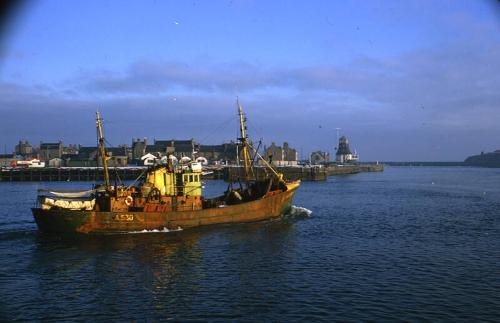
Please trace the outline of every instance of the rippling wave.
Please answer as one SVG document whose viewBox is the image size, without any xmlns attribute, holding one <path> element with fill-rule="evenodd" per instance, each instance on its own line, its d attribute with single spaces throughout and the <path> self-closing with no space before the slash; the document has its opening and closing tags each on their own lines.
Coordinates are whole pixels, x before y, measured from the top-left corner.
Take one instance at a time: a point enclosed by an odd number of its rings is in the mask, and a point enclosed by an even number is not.
<svg viewBox="0 0 500 323">
<path fill-rule="evenodd" d="M 165 227 L 162 229 L 158 229 L 146 230 L 146 229 L 138 231 L 131 231 L 126 233 L 130 234 L 134 234 L 147 233 L 165 233 L 182 231 L 183 230 L 180 226 L 176 229 L 169 229 Z"/>
<path fill-rule="evenodd" d="M 57 236 L 38 233 L 30 211 L 39 184 L 0 182 L 0 321 L 230 321 L 321 321 L 325 322 L 338 321 L 497 321 L 500 301 L 500 186 L 500 169 L 387 167 L 384 173 L 363 173 L 351 176 L 332 177 L 326 182 L 303 182 L 297 192 L 291 212 L 277 220 L 235 225 L 218 225 L 179 231 L 155 230 L 134 232 L 130 234 L 95 236 Z M 209 181 L 206 186 L 215 196 L 226 188 L 227 182 Z M 86 188 L 89 183 L 63 183 L 69 188 Z M 61 183 L 42 183 L 56 188 Z"/>
</svg>

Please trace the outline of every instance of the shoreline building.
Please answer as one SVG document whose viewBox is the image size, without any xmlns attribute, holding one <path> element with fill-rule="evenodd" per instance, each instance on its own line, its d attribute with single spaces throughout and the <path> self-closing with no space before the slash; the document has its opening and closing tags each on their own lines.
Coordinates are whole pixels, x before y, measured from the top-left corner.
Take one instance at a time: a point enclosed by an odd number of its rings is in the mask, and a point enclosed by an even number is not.
<svg viewBox="0 0 500 323">
<path fill-rule="evenodd" d="M 278 146 L 273 142 L 268 148 L 264 147 L 264 153 L 263 157 L 267 159 L 269 163 L 275 166 L 294 166 L 298 164 L 298 153 L 296 149 L 291 148 L 287 142 L 282 143 L 284 147 Z M 259 163 L 262 164 L 262 162 Z"/>
<path fill-rule="evenodd" d="M 102 166 L 102 161 L 99 157 L 99 151 L 97 147 L 91 146 L 80 146 L 77 154 L 66 154 L 62 156 L 62 160 L 61 165 L 64 165 L 68 167 L 91 167 Z M 108 163 L 108 167 L 124 167 L 128 165 L 129 155 L 129 149 L 126 145 L 122 145 L 118 147 L 107 147 L 106 151 L 109 158 Z M 55 160 L 54 163 L 58 163 Z"/>
<path fill-rule="evenodd" d="M 130 160 L 136 162 L 136 163 L 140 161 L 141 161 L 142 156 L 146 155 L 147 139 L 148 138 L 145 138 L 141 141 L 139 138 L 135 139 L 133 137 L 132 141 L 131 152 Z"/>
<path fill-rule="evenodd" d="M 147 140 L 145 137 L 144 140 L 136 139 L 132 140 L 131 156 L 130 160 L 137 164 L 143 164 L 144 160 L 143 157 L 149 154 L 157 159 L 171 155 L 176 157 L 177 161 L 184 157 L 188 157 L 194 160 L 200 158 L 210 164 L 231 164 L 236 162 L 237 147 L 237 143 L 231 142 L 218 145 L 204 145 L 197 143 L 194 139 L 184 140 L 154 140 L 152 145 L 147 145 Z"/>
<path fill-rule="evenodd" d="M 60 141 L 56 143 L 46 143 L 40 142 L 39 153 L 39 159 L 42 161 L 46 162 L 46 165 L 52 159 L 57 158 L 61 158 L 63 154 L 64 147 L 62 141 Z"/>
<path fill-rule="evenodd" d="M 14 154 L 0 154 L 0 167 L 11 167 L 13 163 L 17 161 L 16 155 Z"/>
<path fill-rule="evenodd" d="M 80 146 L 78 152 L 73 154 L 66 154 L 62 156 L 63 164 L 67 167 L 96 167 L 97 165 L 98 148 L 93 146 Z"/>
<path fill-rule="evenodd" d="M 200 145 L 196 155 L 199 158 L 205 158 L 210 164 L 219 165 L 223 164 L 225 165 L 232 164 L 236 164 L 236 156 L 238 152 L 237 145 L 235 142 L 230 142 L 217 145 Z"/>
<path fill-rule="evenodd" d="M 357 153 L 356 152 L 352 153 L 349 146 L 349 141 L 347 137 L 346 136 L 342 136 L 339 140 L 338 147 L 336 154 L 336 162 L 339 163 L 354 163 L 358 161 L 359 157 Z"/>
<path fill-rule="evenodd" d="M 158 154 L 163 157 L 164 156 L 173 155 L 179 160 L 183 157 L 193 158 L 194 153 L 199 150 L 199 144 L 194 141 L 194 139 L 184 140 L 158 140 L 154 139 L 153 145 L 146 145 L 145 154 L 149 153 L 154 154 Z"/>
<path fill-rule="evenodd" d="M 314 151 L 316 152 L 312 152 L 310 156 L 310 162 L 312 165 L 316 165 L 325 164 L 330 162 L 330 153 L 322 151 Z"/>
<path fill-rule="evenodd" d="M 35 151 L 29 142 L 25 140 L 25 141 L 20 140 L 18 144 L 15 147 L 15 154 L 21 156 L 25 159 L 32 158 L 30 157 L 35 157 Z"/>
</svg>

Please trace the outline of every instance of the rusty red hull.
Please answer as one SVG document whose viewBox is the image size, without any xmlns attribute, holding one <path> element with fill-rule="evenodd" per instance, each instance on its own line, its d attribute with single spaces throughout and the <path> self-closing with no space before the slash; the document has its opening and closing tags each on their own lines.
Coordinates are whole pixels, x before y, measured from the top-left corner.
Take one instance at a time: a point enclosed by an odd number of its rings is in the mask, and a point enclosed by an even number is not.
<svg viewBox="0 0 500 323">
<path fill-rule="evenodd" d="M 298 186 L 297 185 L 282 193 L 249 202 L 222 207 L 191 211 L 165 212 L 106 212 L 59 210 L 43 210 L 39 208 L 33 208 L 32 211 L 39 229 L 46 232 L 77 233 L 116 233 L 147 230 L 161 230 L 166 228 L 170 230 L 183 229 L 205 225 L 233 223 L 253 222 L 276 218 L 290 210 L 293 196 Z"/>
</svg>

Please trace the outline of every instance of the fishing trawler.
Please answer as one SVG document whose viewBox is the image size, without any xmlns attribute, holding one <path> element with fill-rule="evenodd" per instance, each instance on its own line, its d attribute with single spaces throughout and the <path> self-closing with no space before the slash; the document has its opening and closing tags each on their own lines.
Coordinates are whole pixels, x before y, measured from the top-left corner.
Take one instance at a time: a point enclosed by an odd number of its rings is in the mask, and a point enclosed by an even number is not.
<svg viewBox="0 0 500 323">
<path fill-rule="evenodd" d="M 167 158 L 160 162 L 147 168 L 137 185 L 111 185 L 108 169 L 108 160 L 100 115 L 96 112 L 99 157 L 102 163 L 104 183 L 96 185 L 90 190 L 82 191 L 39 190 L 36 207 L 32 211 L 39 230 L 46 232 L 94 234 L 120 233 L 142 231 L 159 231 L 184 229 L 204 225 L 253 222 L 277 218 L 290 211 L 293 196 L 301 181 L 288 182 L 265 160 L 251 144 L 246 133 L 245 118 L 241 106 L 238 101 L 239 127 L 241 137 L 237 140 L 241 148 L 244 168 L 243 177 L 235 189 L 231 183 L 223 194 L 215 198 L 204 198 L 202 194 L 202 167 L 200 163 L 191 161 L 175 164 L 172 158 Z M 256 158 L 261 159 L 269 171 L 267 179 L 257 181 L 254 176 L 253 167 Z"/>
</svg>

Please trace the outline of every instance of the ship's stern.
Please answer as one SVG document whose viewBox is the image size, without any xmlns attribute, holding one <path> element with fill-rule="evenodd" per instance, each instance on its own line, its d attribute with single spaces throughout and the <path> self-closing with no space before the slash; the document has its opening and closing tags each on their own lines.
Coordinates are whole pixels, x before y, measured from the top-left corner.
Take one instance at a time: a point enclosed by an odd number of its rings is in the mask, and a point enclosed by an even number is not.
<svg viewBox="0 0 500 323">
<path fill-rule="evenodd" d="M 45 210 L 41 208 L 31 208 L 32 212 L 39 230 L 43 232 L 72 233 L 77 233 L 79 232 L 84 233 L 81 229 L 86 227 L 84 226 L 90 222 L 91 212 L 70 210 Z"/>
</svg>

